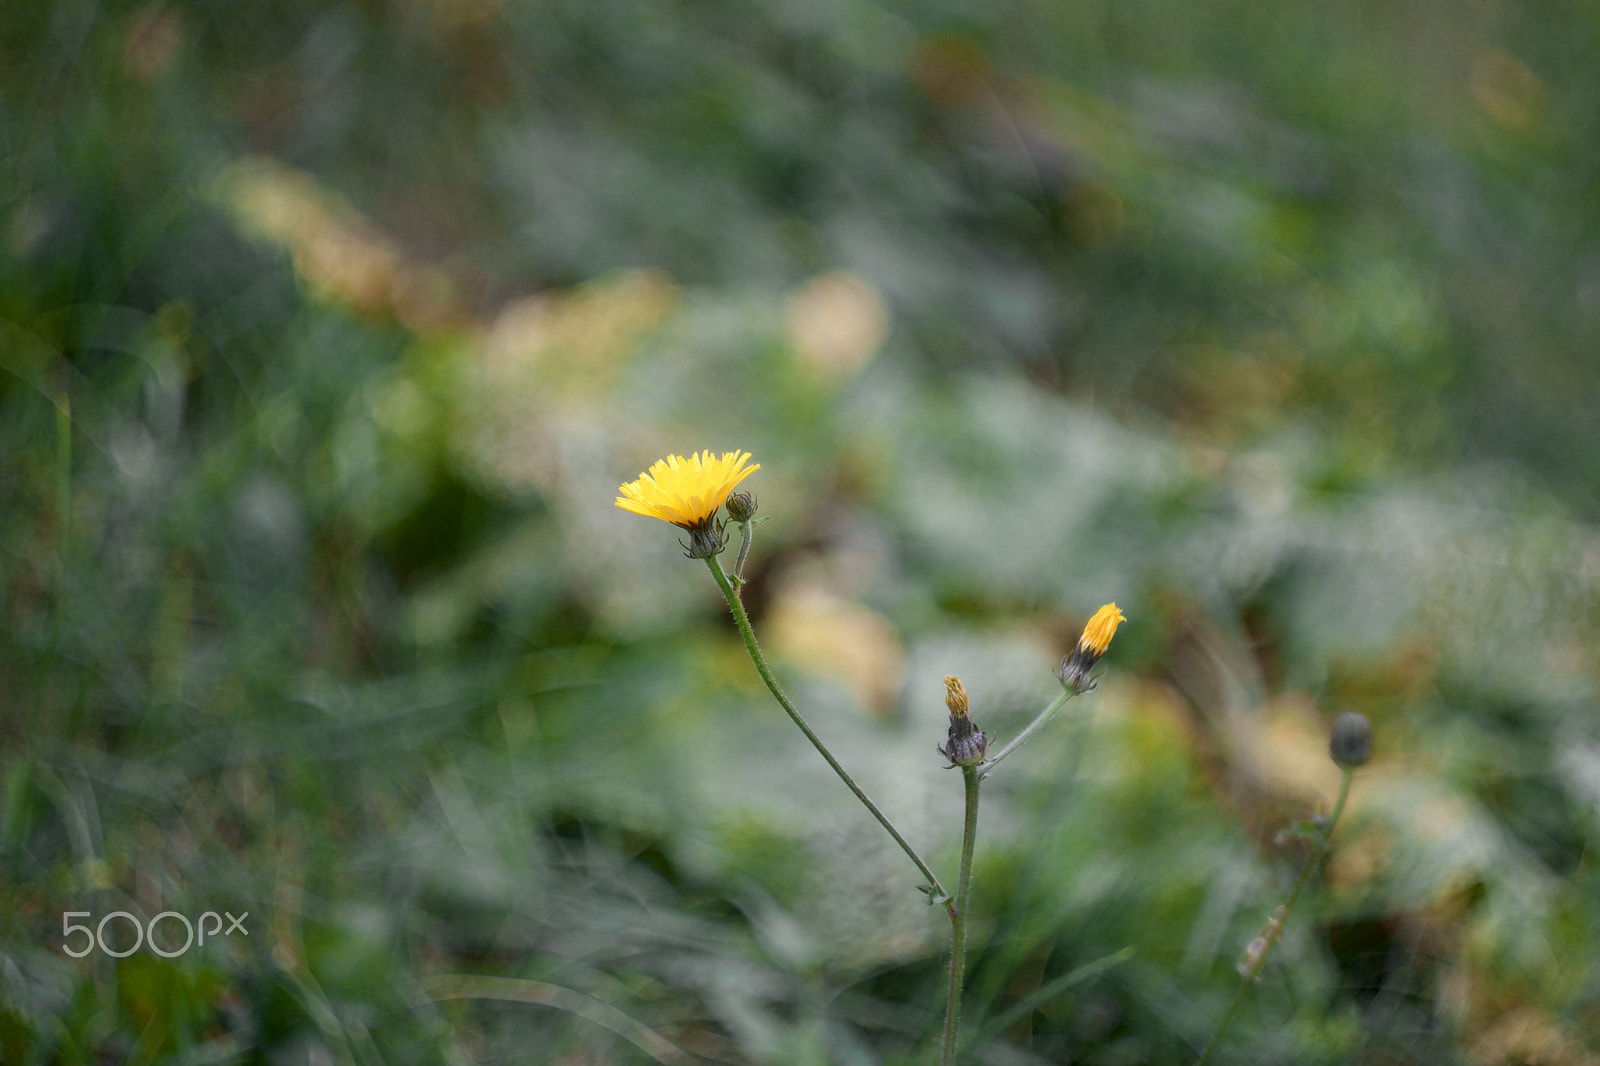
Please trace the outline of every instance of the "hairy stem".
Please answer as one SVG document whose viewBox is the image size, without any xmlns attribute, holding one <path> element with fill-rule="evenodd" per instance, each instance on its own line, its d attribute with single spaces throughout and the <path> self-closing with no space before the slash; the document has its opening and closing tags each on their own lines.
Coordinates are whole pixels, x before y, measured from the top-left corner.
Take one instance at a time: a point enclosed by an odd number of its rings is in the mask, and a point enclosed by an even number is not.
<svg viewBox="0 0 1600 1066">
<path fill-rule="evenodd" d="M 987 776 L 997 764 L 1027 741 L 1055 715 L 1065 703 L 1079 692 L 1075 689 L 1064 690 L 1019 734 L 998 752 L 979 765 L 978 769 L 980 778 Z"/>
<path fill-rule="evenodd" d="M 742 587 L 745 583 L 744 574 L 744 569 L 753 540 L 754 521 L 747 521 L 739 523 L 741 531 L 741 540 L 732 574 L 733 581 L 736 586 Z"/>
<path fill-rule="evenodd" d="M 1314 870 L 1318 868 L 1327 850 L 1331 836 L 1345 806 L 1353 775 L 1353 768 L 1344 767 L 1339 791 L 1335 805 L 1325 825 L 1320 832 L 1315 848 L 1296 883 L 1279 919 L 1279 935 L 1268 940 L 1260 953 L 1243 974 L 1240 986 L 1209 1042 L 1197 1061 L 1196 1066 L 1204 1066 L 1220 1043 L 1275 946 Z"/>
<path fill-rule="evenodd" d="M 760 648 L 741 600 L 714 554 L 705 559 L 732 613 L 751 659 L 771 694 L 843 782 L 892 837 L 927 880 L 932 899 L 945 904 L 954 919 L 955 909 L 950 897 L 928 865 L 888 818 L 855 782 L 805 720 L 782 690 Z"/>
<path fill-rule="evenodd" d="M 974 766 L 961 766 L 965 788 L 965 821 L 955 906 L 952 915 L 952 942 L 947 999 L 947 1009 L 942 1046 L 941 1066 L 951 1066 L 956 1050 L 959 1031 L 961 997 L 965 975 L 966 937 L 971 887 L 971 867 L 976 838 L 979 801 L 980 777 Z"/>
</svg>

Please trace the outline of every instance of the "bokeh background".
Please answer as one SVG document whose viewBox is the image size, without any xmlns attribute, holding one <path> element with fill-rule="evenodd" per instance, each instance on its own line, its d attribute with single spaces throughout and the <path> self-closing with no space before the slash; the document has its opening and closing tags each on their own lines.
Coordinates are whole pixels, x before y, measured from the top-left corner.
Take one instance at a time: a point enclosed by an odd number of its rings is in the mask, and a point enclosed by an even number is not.
<svg viewBox="0 0 1600 1066">
<path fill-rule="evenodd" d="M 1052 695 L 1051 669 L 1101 602 L 1126 611 L 1101 683 L 989 780 L 982 814 L 967 1032 L 972 1063 L 1192 1062 L 1237 986 L 1234 962 L 1305 862 L 1292 823 L 1327 807 L 1338 778 L 1324 745 L 1337 712 L 1364 712 L 1376 739 L 1322 873 L 1223 1048 L 1225 1062 L 1563 1065 L 1600 1062 L 1600 741 L 1600 10 L 1590 3 L 754 0 L 7 1 L 0 26 L 0 1060 L 9 1063 L 925 1063 L 939 1031 L 947 921 L 916 892 L 916 872 L 838 785 L 760 688 L 704 567 L 681 557 L 672 528 L 615 509 L 615 487 L 671 451 L 749 449 L 762 466 L 749 604 L 788 687 L 864 784 L 953 882 L 961 786 L 940 758 L 943 674 L 963 676 L 980 726 L 1004 739 Z M 62 913 L 248 912 L 247 930 L 177 955 L 66 956 Z"/>
</svg>

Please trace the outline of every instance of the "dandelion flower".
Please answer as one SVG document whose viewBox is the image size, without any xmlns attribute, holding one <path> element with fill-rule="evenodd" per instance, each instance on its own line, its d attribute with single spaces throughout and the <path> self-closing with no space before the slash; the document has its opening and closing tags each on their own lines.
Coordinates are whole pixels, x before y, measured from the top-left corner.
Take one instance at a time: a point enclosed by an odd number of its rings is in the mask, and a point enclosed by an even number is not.
<svg viewBox="0 0 1600 1066">
<path fill-rule="evenodd" d="M 1062 660 L 1056 674 L 1063 684 L 1078 691 L 1086 691 L 1094 687 L 1094 682 L 1089 676 L 1089 672 L 1107 649 L 1118 627 L 1126 618 L 1113 602 L 1103 606 L 1089 619 L 1074 650 Z"/>
<path fill-rule="evenodd" d="M 719 509 L 736 486 L 760 468 L 760 464 L 746 465 L 751 456 L 749 452 L 725 452 L 718 458 L 708 450 L 686 457 L 671 455 L 655 463 L 636 480 L 620 486 L 616 506 L 636 514 L 657 518 L 689 531 L 697 550 L 720 547 L 721 538 L 715 535 L 714 520 Z"/>
</svg>

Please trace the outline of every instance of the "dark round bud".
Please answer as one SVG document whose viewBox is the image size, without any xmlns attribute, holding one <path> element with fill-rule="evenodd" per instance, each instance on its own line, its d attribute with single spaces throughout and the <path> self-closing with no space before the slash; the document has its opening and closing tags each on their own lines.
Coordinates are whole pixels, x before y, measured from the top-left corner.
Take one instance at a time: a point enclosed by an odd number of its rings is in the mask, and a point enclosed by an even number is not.
<svg viewBox="0 0 1600 1066">
<path fill-rule="evenodd" d="M 1342 767 L 1351 768 L 1363 765 L 1371 758 L 1371 729 L 1365 717 L 1357 712 L 1344 712 L 1337 717 L 1332 728 L 1330 740 L 1330 753 L 1334 761 Z"/>
<path fill-rule="evenodd" d="M 729 518 L 736 523 L 746 523 L 756 514 L 758 507 L 757 499 L 753 493 L 746 491 L 732 493 L 725 501 L 726 510 Z"/>
</svg>

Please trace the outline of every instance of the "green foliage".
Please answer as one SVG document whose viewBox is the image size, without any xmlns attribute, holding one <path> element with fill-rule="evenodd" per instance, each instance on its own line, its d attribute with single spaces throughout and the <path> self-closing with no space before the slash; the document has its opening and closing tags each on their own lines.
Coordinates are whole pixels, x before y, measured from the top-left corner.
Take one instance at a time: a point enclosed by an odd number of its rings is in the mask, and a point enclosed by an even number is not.
<svg viewBox="0 0 1600 1066">
<path fill-rule="evenodd" d="M 923 1062 L 937 1037 L 947 929 L 908 865 L 766 700 L 702 568 L 681 558 L 670 528 L 613 509 L 614 487 L 669 451 L 750 449 L 763 516 L 745 597 L 789 687 L 844 762 L 942 872 L 956 865 L 962 790 L 938 757 L 941 676 L 962 674 L 980 727 L 1002 743 L 1055 693 L 1050 672 L 1094 606 L 1115 599 L 1127 612 L 1101 682 L 989 779 L 976 870 L 966 1028 L 973 1062 L 1190 1062 L 1237 987 L 1234 961 L 1299 875 L 1307 820 L 1330 795 L 1325 728 L 1342 709 L 1366 714 L 1375 739 L 1328 857 L 1223 1050 L 1238 1061 L 1580 1063 L 1594 1058 L 1600 730 L 1594 717 L 1600 596 L 1600 363 L 1596 363 L 1595 12 L 1575 3 L 1527 8 L 1133 3 L 508 4 L 479 0 L 362 4 L 20 2 L 0 23 L 0 1056 L 7 1064 L 111 1060 L 648 1062 L 648 1030 L 708 1062 Z M 217 937 L 177 958 L 64 954 L 62 913 L 249 911 L 249 937 Z M 521 980 L 524 998 L 444 998 L 429 980 L 456 974 Z"/>
</svg>

